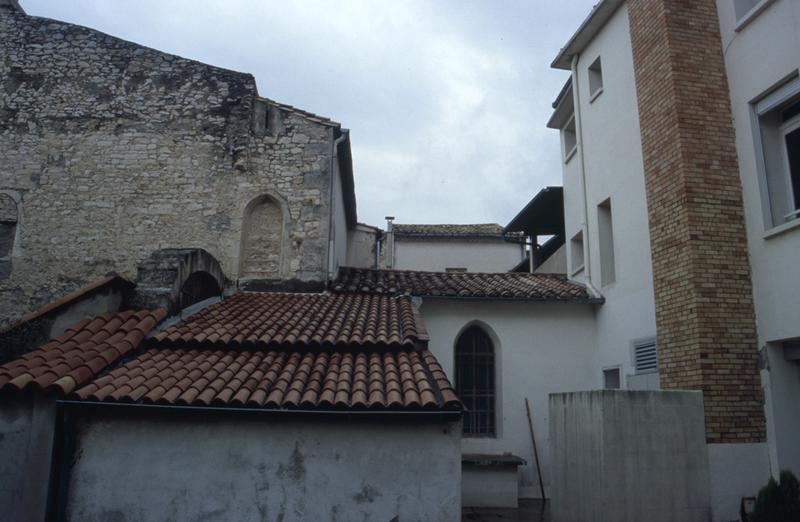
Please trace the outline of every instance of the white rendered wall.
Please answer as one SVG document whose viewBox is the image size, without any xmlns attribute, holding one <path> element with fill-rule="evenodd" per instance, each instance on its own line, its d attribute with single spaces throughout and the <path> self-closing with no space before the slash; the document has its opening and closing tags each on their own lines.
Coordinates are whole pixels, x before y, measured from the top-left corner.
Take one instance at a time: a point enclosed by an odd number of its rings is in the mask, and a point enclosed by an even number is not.
<svg viewBox="0 0 800 522">
<path fill-rule="evenodd" d="M 335 520 L 425 520 L 447 522 L 460 518 L 460 422 L 397 420 L 365 421 L 306 416 L 298 419 L 237 415 L 179 415 L 174 411 L 147 415 L 128 411 L 112 416 L 104 412 L 76 421 L 78 434 L 70 472 L 66 516 L 72 520 L 213 520 L 312 521 Z"/>
<path fill-rule="evenodd" d="M 794 221 L 795 227 L 768 238 L 770 224 L 765 221 L 757 165 L 757 154 L 751 116 L 751 101 L 763 95 L 800 67 L 800 2 L 792 0 L 779 0 L 772 3 L 754 19 L 737 32 L 733 1 L 717 0 L 722 41 L 729 84 L 743 194 L 758 332 L 760 345 L 800 336 L 798 313 L 800 309 L 800 277 L 798 273 L 798 253 L 800 249 L 800 220 Z M 770 370 L 762 372 L 766 398 L 772 471 L 777 474 L 778 469 L 789 468 L 800 473 L 800 454 L 797 443 L 800 438 L 800 404 L 797 400 L 800 389 L 800 374 L 797 363 L 784 361 L 782 351 L 776 344 L 765 353 Z"/>
<path fill-rule="evenodd" d="M 523 458 L 528 464 L 520 467 L 520 497 L 534 498 L 540 495 L 524 401 L 529 399 L 542 470 L 545 494 L 549 495 L 552 468 L 548 447 L 548 394 L 596 388 L 591 354 L 594 332 L 593 305 L 553 303 L 516 303 L 512 302 L 427 299 L 422 302 L 421 311 L 431 339 L 429 346 L 448 376 L 455 380 L 454 351 L 458 335 L 468 326 L 476 323 L 484 328 L 493 340 L 496 355 L 497 389 L 496 403 L 497 419 L 497 436 L 493 438 L 463 437 L 462 453 L 513 454 Z"/>
<path fill-rule="evenodd" d="M 655 336 L 656 332 L 648 218 L 639 122 L 627 8 L 623 4 L 579 57 L 577 65 L 582 142 L 579 135 L 579 151 L 564 168 L 565 216 L 568 240 L 579 230 L 585 216 L 579 168 L 582 153 L 585 172 L 588 214 L 588 235 L 583 233 L 589 247 L 584 249 L 584 257 L 590 261 L 590 282 L 607 300 L 597 311 L 596 366 L 592 376 L 593 387 L 602 386 L 602 368 L 621 367 L 621 387 L 627 387 L 627 376 L 634 373 L 631 342 Z M 611 203 L 616 281 L 602 287 L 598 230 L 598 205 L 610 198 Z M 588 67 L 600 56 L 603 74 L 603 92 L 590 102 Z"/>
<path fill-rule="evenodd" d="M 395 238 L 395 269 L 408 270 L 443 271 L 447 268 L 467 268 L 467 272 L 506 272 L 518 264 L 523 258 L 523 251 L 521 245 L 500 240 L 479 241 L 475 240 L 430 239 L 420 240 L 409 238 Z"/>
</svg>

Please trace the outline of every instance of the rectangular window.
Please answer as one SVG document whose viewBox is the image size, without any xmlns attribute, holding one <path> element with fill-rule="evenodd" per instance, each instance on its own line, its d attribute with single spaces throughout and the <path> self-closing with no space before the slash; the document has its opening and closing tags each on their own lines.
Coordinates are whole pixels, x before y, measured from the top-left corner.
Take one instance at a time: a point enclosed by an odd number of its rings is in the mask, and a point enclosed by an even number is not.
<svg viewBox="0 0 800 522">
<path fill-rule="evenodd" d="M 575 153 L 577 149 L 577 140 L 574 114 L 568 120 L 564 127 L 561 130 L 563 159 L 566 164 L 569 161 Z"/>
<path fill-rule="evenodd" d="M 601 268 L 601 285 L 605 286 L 614 282 L 615 277 L 614 239 L 613 237 L 612 214 L 610 198 L 598 205 L 598 220 L 599 248 Z"/>
<path fill-rule="evenodd" d="M 584 257 L 583 236 L 583 232 L 581 230 L 571 238 L 570 242 L 571 272 L 573 275 L 584 269 Z"/>
<path fill-rule="evenodd" d="M 658 371 L 658 363 L 656 343 L 655 338 L 643 341 L 635 342 L 633 346 L 634 354 L 634 366 L 636 374 L 654 373 Z"/>
<path fill-rule="evenodd" d="M 618 368 L 609 369 L 603 370 L 604 384 L 605 389 L 621 389 L 620 369 Z"/>
<path fill-rule="evenodd" d="M 590 97 L 590 103 L 601 94 L 603 90 L 603 78 L 601 58 L 599 57 L 588 67 L 588 73 Z"/>
<path fill-rule="evenodd" d="M 800 79 L 796 78 L 754 105 L 754 109 L 758 126 L 757 136 L 758 160 L 761 179 L 762 199 L 765 205 L 765 219 L 768 229 L 798 219 L 800 215 Z"/>
</svg>

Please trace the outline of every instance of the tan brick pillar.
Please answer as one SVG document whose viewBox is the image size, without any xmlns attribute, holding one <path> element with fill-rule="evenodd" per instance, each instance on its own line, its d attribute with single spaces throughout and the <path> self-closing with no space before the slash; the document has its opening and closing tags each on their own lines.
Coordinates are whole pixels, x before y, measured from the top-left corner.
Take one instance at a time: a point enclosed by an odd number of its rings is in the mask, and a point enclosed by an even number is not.
<svg viewBox="0 0 800 522">
<path fill-rule="evenodd" d="M 661 385 L 666 389 L 696 389 L 704 392 L 707 442 L 760 442 L 765 440 L 765 424 L 758 366 L 757 340 L 741 189 L 728 91 L 715 0 L 629 0 L 629 17 L 640 121 L 651 241 Z"/>
</svg>

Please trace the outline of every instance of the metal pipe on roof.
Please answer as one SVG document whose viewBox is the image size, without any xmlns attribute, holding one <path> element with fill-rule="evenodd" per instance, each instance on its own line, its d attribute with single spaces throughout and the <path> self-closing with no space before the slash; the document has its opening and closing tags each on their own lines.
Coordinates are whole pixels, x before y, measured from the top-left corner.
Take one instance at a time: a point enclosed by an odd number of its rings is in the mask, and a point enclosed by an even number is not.
<svg viewBox="0 0 800 522">
<path fill-rule="evenodd" d="M 347 129 L 341 129 L 341 135 L 333 141 L 330 166 L 329 203 L 328 253 L 327 254 L 327 265 L 325 287 L 327 288 L 334 275 L 333 272 L 333 255 L 335 240 L 334 220 L 335 210 L 335 200 L 334 196 L 335 192 L 334 187 L 336 182 L 335 175 L 335 163 L 338 158 L 338 148 L 340 143 L 347 139 L 348 133 Z"/>
</svg>

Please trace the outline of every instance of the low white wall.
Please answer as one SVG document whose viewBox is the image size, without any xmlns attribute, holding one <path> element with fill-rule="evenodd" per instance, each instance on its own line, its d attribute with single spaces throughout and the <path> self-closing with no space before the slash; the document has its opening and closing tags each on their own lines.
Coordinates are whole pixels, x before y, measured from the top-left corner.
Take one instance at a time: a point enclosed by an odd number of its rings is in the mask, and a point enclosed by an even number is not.
<svg viewBox="0 0 800 522">
<path fill-rule="evenodd" d="M 551 506 L 554 520 L 561 522 L 623 522 L 673 522 L 708 522 L 710 513 L 709 472 L 702 396 L 701 392 L 675 391 L 635 391 L 604 390 L 600 391 L 556 394 L 550 396 L 550 441 L 554 464 L 554 483 Z"/>
<path fill-rule="evenodd" d="M 460 422 L 393 420 L 366 421 L 354 418 L 306 417 L 298 418 L 231 415 L 181 415 L 173 411 L 143 414 L 129 410 L 122 414 L 104 411 L 83 415 L 74 427 L 77 437 L 68 489 L 67 519 L 78 520 L 230 520 L 245 521 L 372 520 L 390 522 L 395 516 L 402 520 L 452 521 L 460 518 Z"/>
<path fill-rule="evenodd" d="M 519 496 L 525 498 L 541 497 L 525 407 L 525 397 L 529 400 L 538 447 L 546 496 L 549 492 L 553 472 L 548 447 L 548 394 L 592 388 L 594 368 L 593 360 L 594 334 L 593 306 L 580 304 L 450 300 L 446 299 L 425 299 L 420 309 L 431 339 L 428 347 L 439 361 L 445 372 L 455 383 L 454 360 L 455 343 L 460 333 L 471 324 L 477 324 L 484 328 L 493 340 L 495 352 L 497 433 L 496 437 L 463 437 L 463 453 L 500 454 L 509 452 L 524 459 L 528 464 L 519 467 Z"/>
</svg>

